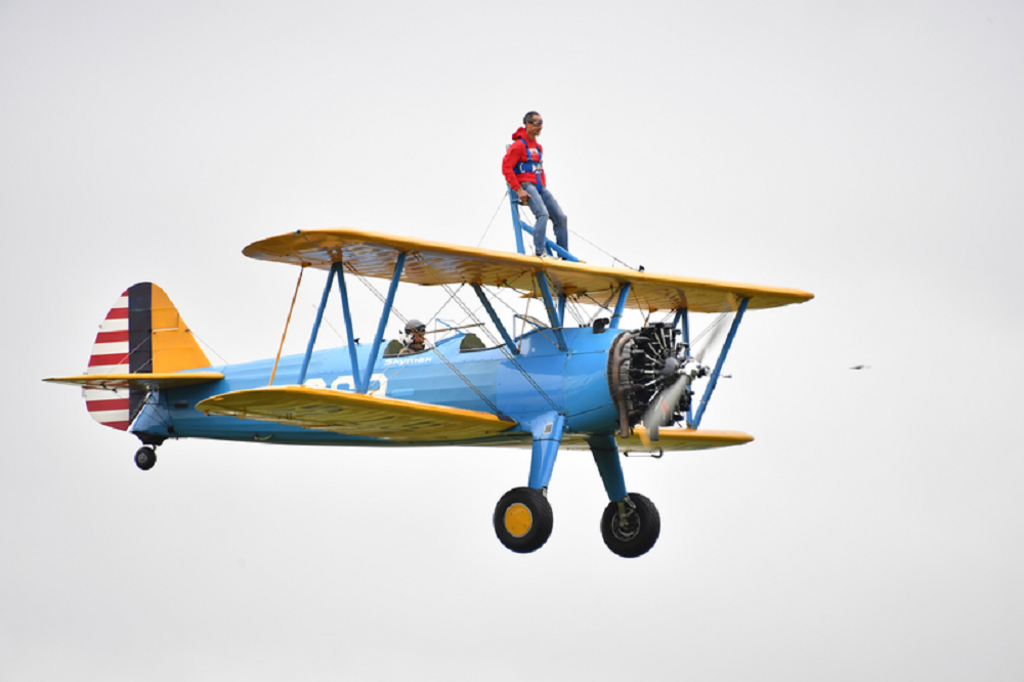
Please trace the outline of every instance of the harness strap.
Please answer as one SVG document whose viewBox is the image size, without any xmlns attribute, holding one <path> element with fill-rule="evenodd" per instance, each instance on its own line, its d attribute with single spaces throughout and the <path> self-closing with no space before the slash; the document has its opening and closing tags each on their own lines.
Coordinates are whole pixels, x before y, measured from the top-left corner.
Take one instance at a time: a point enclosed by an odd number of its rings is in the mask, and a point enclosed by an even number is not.
<svg viewBox="0 0 1024 682">
<path fill-rule="evenodd" d="M 522 137 L 520 140 L 526 149 L 527 161 L 517 163 L 513 171 L 518 175 L 533 173 L 535 178 L 535 183 L 538 187 L 542 186 L 540 175 L 543 169 L 542 162 L 542 154 L 538 148 L 536 151 L 536 160 L 533 159 L 530 148 L 526 139 Z"/>
</svg>

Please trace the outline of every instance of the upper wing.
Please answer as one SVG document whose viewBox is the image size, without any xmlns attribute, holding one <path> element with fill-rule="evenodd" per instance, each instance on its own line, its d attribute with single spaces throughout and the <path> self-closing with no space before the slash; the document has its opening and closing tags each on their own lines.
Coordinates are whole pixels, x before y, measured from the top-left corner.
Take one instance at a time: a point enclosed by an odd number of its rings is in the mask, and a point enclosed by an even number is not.
<svg viewBox="0 0 1024 682">
<path fill-rule="evenodd" d="M 502 420 L 492 414 L 482 412 L 303 386 L 271 386 L 256 389 L 235 391 L 204 399 L 195 408 L 207 414 L 224 415 L 367 437 L 384 438 L 396 441 L 459 441 L 492 436 L 515 426 L 516 422 Z"/>
<path fill-rule="evenodd" d="M 78 385 L 91 389 L 141 389 L 157 390 L 213 382 L 224 378 L 223 373 L 208 371 L 197 371 L 195 372 L 165 373 L 125 373 L 93 374 L 48 378 L 43 380 L 47 382 Z"/>
<path fill-rule="evenodd" d="M 750 298 L 749 309 L 776 307 L 810 300 L 814 295 L 802 290 L 682 277 L 538 258 L 533 256 L 468 247 L 344 228 L 292 232 L 251 244 L 242 251 L 248 257 L 328 269 L 334 262 L 343 261 L 349 270 L 360 275 L 391 279 L 399 252 L 408 254 L 401 281 L 423 285 L 474 283 L 487 286 L 504 286 L 536 294 L 535 274 L 542 271 L 567 295 L 586 296 L 603 301 L 626 283 L 632 284 L 627 307 L 645 310 L 663 310 L 687 307 L 690 311 L 715 313 L 735 307 L 739 299 Z"/>
</svg>

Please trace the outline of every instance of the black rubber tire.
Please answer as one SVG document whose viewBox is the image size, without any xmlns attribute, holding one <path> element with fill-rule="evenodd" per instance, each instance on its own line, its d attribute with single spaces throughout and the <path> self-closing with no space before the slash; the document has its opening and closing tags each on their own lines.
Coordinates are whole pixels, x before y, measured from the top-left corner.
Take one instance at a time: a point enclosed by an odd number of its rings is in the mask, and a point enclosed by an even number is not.
<svg viewBox="0 0 1024 682">
<path fill-rule="evenodd" d="M 547 499 L 541 491 L 526 487 L 520 487 L 509 491 L 500 499 L 496 506 L 493 519 L 494 528 L 497 536 L 504 546 L 514 552 L 521 553 L 531 553 L 543 546 L 550 536 L 553 528 L 553 511 Z M 530 513 L 525 513 L 523 507 Z"/>
<path fill-rule="evenodd" d="M 604 542 L 613 553 L 626 558 L 636 558 L 646 553 L 655 545 L 660 533 L 660 515 L 654 503 L 644 496 L 636 493 L 629 493 L 628 497 L 635 506 L 635 511 L 630 517 L 630 524 L 625 534 L 619 528 L 619 507 L 617 502 L 610 502 L 602 516 L 601 529 Z"/>
<path fill-rule="evenodd" d="M 135 455 L 135 462 L 139 469 L 146 471 L 152 468 L 156 463 L 156 454 L 154 448 L 147 446 L 145 446 L 138 449 Z"/>
</svg>

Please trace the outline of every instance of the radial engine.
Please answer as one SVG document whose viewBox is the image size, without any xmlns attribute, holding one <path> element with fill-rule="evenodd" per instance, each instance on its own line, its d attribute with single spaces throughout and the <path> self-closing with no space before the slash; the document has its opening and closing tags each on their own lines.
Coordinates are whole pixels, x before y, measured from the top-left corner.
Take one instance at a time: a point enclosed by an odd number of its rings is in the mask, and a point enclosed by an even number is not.
<svg viewBox="0 0 1024 682">
<path fill-rule="evenodd" d="M 689 354 L 689 346 L 680 340 L 680 331 L 671 324 L 655 323 L 636 330 L 623 332 L 615 339 L 609 352 L 608 371 L 610 392 L 619 414 L 620 434 L 628 438 L 631 428 L 641 421 L 652 407 L 664 413 L 658 421 L 664 425 L 681 421 L 691 405 L 692 393 L 690 385 L 694 379 L 708 375 L 710 370 Z"/>
</svg>

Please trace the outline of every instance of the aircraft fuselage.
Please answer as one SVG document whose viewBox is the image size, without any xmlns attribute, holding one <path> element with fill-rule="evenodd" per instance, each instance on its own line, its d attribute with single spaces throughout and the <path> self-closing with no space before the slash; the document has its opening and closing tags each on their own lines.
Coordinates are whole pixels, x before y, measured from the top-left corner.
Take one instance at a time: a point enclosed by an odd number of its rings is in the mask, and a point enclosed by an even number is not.
<svg viewBox="0 0 1024 682">
<path fill-rule="evenodd" d="M 437 350 L 388 358 L 379 352 L 371 374 L 370 392 L 378 396 L 493 413 L 495 409 L 521 423 L 496 441 L 522 437 L 525 422 L 551 409 L 567 415 L 566 430 L 587 433 L 612 433 L 617 427 L 618 413 L 610 394 L 608 376 L 608 350 L 621 330 L 609 328 L 598 334 L 590 327 L 563 330 L 567 351 L 560 351 L 550 330 L 535 330 L 523 336 L 519 353 L 511 361 L 505 347 L 459 351 L 459 336 L 438 343 Z M 351 445 L 392 445 L 390 441 L 224 416 L 207 416 L 194 408 L 203 399 L 232 391 L 268 386 L 274 362 L 270 359 L 207 369 L 222 372 L 225 378 L 216 382 L 161 391 L 153 395 L 132 426 L 132 432 L 158 438 L 204 438 L 298 444 Z M 350 351 L 345 346 L 312 353 L 304 385 L 344 391 L 355 390 Z M 297 385 L 303 355 L 281 357 L 273 385 Z M 371 348 L 367 345 L 357 345 L 357 363 L 364 372 Z M 462 378 L 447 363 L 457 368 Z"/>
</svg>

